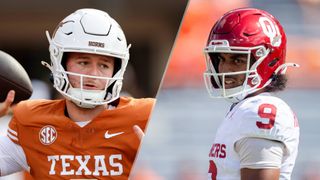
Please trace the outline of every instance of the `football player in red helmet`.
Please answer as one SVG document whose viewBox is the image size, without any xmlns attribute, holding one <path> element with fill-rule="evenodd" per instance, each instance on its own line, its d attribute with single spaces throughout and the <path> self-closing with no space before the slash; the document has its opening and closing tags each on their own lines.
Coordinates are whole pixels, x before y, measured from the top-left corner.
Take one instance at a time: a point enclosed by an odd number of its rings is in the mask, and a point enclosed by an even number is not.
<svg viewBox="0 0 320 180">
<path fill-rule="evenodd" d="M 266 11 L 253 8 L 241 8 L 227 12 L 216 22 L 211 31 L 204 51 L 206 56 L 206 71 L 204 75 L 205 84 L 211 97 L 216 98 L 224 98 L 233 103 L 230 110 L 218 130 L 209 154 L 209 179 L 290 179 L 291 174 L 297 154 L 299 138 L 299 129 L 296 117 L 288 105 L 279 98 L 269 94 L 273 92 L 283 90 L 287 80 L 285 73 L 288 66 L 299 66 L 293 63 L 285 63 L 286 49 L 286 35 L 283 28 L 277 19 Z"/>
</svg>

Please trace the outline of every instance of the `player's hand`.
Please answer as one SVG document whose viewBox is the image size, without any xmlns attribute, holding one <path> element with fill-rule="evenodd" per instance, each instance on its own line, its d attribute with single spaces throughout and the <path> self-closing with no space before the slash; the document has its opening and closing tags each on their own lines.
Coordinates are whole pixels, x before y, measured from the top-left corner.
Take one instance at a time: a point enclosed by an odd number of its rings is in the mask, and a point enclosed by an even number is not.
<svg viewBox="0 0 320 180">
<path fill-rule="evenodd" d="M 137 125 L 135 125 L 134 124 L 133 129 L 140 141 L 142 140 L 145 135 L 141 128 Z"/>
<path fill-rule="evenodd" d="M 6 98 L 5 101 L 0 103 L 0 117 L 4 116 L 4 115 L 8 114 L 11 105 L 14 100 L 15 95 L 15 91 L 14 90 L 10 90 L 8 93 Z"/>
</svg>

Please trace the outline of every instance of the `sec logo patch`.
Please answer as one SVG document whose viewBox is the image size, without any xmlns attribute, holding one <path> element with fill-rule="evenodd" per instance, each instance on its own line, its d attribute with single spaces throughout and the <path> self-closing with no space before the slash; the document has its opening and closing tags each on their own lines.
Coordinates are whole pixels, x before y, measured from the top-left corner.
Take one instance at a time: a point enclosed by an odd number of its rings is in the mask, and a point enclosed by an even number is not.
<svg viewBox="0 0 320 180">
<path fill-rule="evenodd" d="M 52 126 L 48 125 L 46 126 L 45 126 L 40 130 L 39 135 L 39 139 L 41 143 L 45 145 L 49 145 L 53 143 L 57 138 L 58 135 L 56 129 Z"/>
</svg>

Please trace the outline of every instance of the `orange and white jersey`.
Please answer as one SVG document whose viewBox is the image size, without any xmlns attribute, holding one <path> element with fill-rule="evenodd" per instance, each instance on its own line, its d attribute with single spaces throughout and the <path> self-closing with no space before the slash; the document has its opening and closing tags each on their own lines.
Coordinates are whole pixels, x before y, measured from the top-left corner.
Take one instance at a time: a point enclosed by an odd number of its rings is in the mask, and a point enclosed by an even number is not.
<svg viewBox="0 0 320 180">
<path fill-rule="evenodd" d="M 280 179 L 290 179 L 294 164 L 297 156 L 299 139 L 299 129 L 298 122 L 294 114 L 288 105 L 282 100 L 267 93 L 263 93 L 256 96 L 247 98 L 235 105 L 232 109 L 226 116 L 224 120 L 218 129 L 211 149 L 209 153 L 209 164 L 208 179 L 240 179 L 240 159 L 238 154 L 235 150 L 235 144 L 238 140 L 249 137 L 260 138 L 282 142 L 285 146 L 285 152 L 283 156 L 280 171 Z"/>
<path fill-rule="evenodd" d="M 121 97 L 119 105 L 114 109 L 104 111 L 82 128 L 69 118 L 65 116 L 65 100 L 31 100 L 22 102 L 18 104 L 14 111 L 14 115 L 9 125 L 8 136 L 13 142 L 21 146 L 25 154 L 27 163 L 30 168 L 30 173 L 34 179 L 127 179 L 134 161 L 140 142 L 132 127 L 136 124 L 144 130 L 151 111 L 154 104 L 154 99 L 138 99 Z"/>
</svg>

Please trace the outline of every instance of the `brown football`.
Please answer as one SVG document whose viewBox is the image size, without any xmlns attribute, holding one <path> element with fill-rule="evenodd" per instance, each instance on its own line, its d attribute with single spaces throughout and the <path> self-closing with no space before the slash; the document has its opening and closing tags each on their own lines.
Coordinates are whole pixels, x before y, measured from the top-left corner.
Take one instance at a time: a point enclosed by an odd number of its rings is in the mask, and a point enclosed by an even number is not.
<svg viewBox="0 0 320 180">
<path fill-rule="evenodd" d="M 15 98 L 14 103 L 18 103 L 19 101 L 29 99 L 32 94 L 33 91 L 31 81 L 28 75 L 25 70 L 19 62 L 14 58 L 8 54 L 0 50 L 0 102 L 4 101 L 6 97 L 8 92 L 11 90 L 15 90 Z"/>
</svg>

